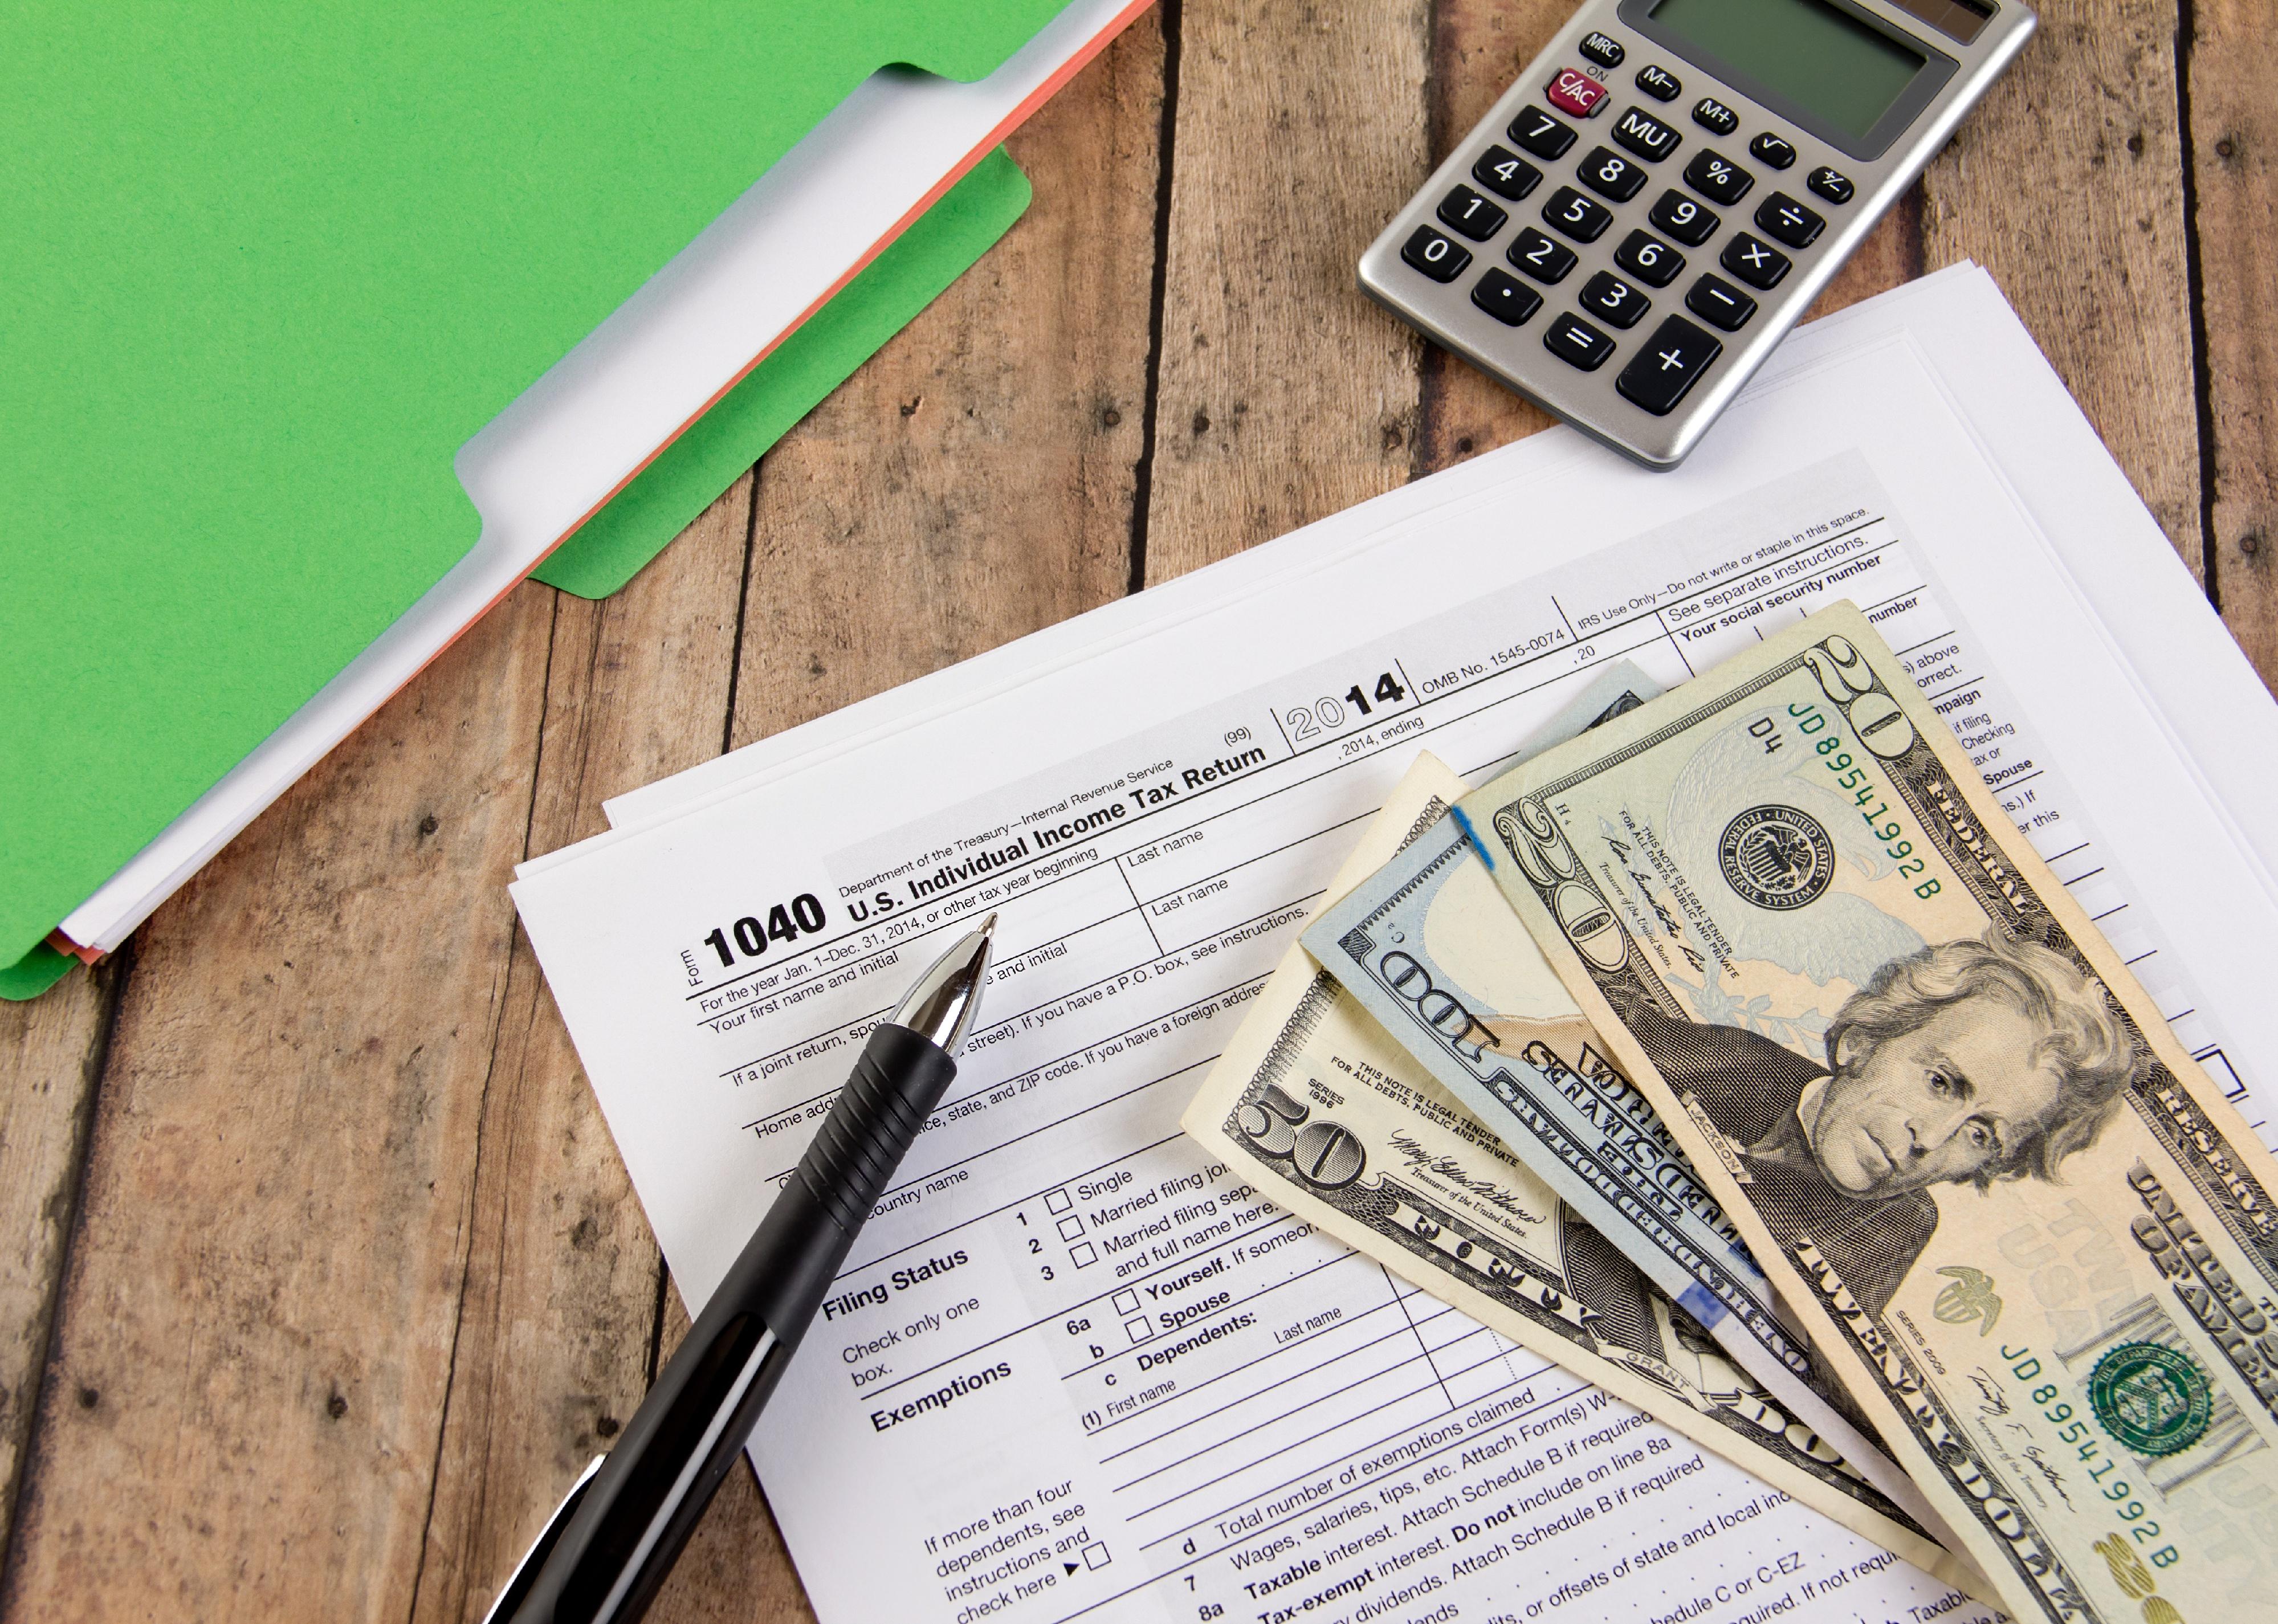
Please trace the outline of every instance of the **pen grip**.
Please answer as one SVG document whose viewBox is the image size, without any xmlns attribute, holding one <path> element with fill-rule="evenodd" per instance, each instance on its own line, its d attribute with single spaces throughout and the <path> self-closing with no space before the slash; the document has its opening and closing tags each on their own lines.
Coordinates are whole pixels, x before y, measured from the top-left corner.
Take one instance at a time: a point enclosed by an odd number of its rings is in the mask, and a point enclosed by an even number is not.
<svg viewBox="0 0 2278 1624">
<path fill-rule="evenodd" d="M 493 1617 L 517 1624 L 630 1624 L 641 1617 L 734 1460 L 832 1283 L 865 1219 L 957 1071 L 952 1056 L 916 1032 L 887 1022 L 874 1031 L 817 1137 L 585 1490 L 561 1538 L 519 1593 L 504 1597 Z"/>
</svg>

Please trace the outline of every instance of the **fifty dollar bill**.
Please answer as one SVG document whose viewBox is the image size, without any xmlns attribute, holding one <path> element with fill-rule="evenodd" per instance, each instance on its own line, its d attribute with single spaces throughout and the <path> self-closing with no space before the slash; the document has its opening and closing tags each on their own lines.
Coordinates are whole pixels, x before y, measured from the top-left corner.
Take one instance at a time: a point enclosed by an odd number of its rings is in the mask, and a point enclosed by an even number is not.
<svg viewBox="0 0 2278 1624">
<path fill-rule="evenodd" d="M 2267 1154 L 2171 1034 L 2152 1000 L 1995 803 L 1964 752 L 1855 606 L 1834 606 L 1606 728 L 1540 755 L 1461 803 L 1498 881 L 1623 1072 L 1636 1083 L 1885 1440 L 2019 1619 L 2205 1621 L 2277 1614 L 2278 1218 L 2266 1185 Z"/>
</svg>

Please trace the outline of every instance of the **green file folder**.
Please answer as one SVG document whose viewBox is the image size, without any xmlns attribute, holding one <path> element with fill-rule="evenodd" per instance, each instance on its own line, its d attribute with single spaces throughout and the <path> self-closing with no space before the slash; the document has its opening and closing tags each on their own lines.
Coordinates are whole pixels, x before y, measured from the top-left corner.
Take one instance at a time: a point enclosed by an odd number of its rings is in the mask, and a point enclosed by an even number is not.
<svg viewBox="0 0 2278 1624">
<path fill-rule="evenodd" d="M 0 696 L 0 992 L 19 995 L 57 967 L 40 943 L 55 924 L 304 702 L 466 552 L 479 525 L 451 469 L 455 450 L 664 263 L 870 72 L 896 61 L 966 80 L 990 73 L 1059 9 L 1060 0 L 883 0 L 829 7 L 692 0 L 636 9 L 585 0 L 540 9 L 269 0 L 206 8 L 131 1 L 19 9 L 0 52 L 9 228 L 0 234 L 0 644 L 12 678 Z M 848 332 L 784 347 L 644 474 L 548 567 L 572 591 L 623 579 L 744 461 L 884 336 L 878 327 L 928 280 L 883 256 L 821 314 Z M 1013 172 L 990 164 L 969 176 L 1003 217 Z M 944 217 L 966 233 L 932 277 L 984 228 L 987 213 Z"/>
</svg>

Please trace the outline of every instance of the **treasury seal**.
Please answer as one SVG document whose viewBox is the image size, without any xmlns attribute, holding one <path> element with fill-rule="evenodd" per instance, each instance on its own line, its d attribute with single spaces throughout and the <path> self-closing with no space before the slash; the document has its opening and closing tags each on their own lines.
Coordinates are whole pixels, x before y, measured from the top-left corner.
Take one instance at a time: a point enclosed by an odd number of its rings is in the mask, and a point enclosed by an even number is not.
<svg viewBox="0 0 2278 1624">
<path fill-rule="evenodd" d="M 1726 824 L 1717 845 L 1719 866 L 1729 885 L 1744 900 L 1766 910 L 1785 911 L 1806 905 L 1824 893 L 1831 882 L 1835 865 L 1832 843 L 1823 827 L 1805 812 L 1782 805 L 1761 805 L 1741 812 Z"/>
<path fill-rule="evenodd" d="M 2093 1411 L 2106 1430 L 2127 1448 L 2147 1458 L 2175 1454 L 2198 1440 L 2210 1426 L 2213 1391 L 2207 1377 L 2185 1353 L 2152 1342 L 2121 1344 L 2099 1358 L 2091 1374 L 2088 1396 Z"/>
</svg>

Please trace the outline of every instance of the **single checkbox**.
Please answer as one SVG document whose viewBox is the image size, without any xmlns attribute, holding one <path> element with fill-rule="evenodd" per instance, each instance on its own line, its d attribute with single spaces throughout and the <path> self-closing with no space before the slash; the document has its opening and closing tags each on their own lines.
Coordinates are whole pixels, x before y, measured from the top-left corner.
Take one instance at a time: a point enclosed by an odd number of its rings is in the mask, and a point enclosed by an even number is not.
<svg viewBox="0 0 2278 1624">
<path fill-rule="evenodd" d="M 1080 1269 L 1089 1266 L 1097 1261 L 1097 1254 L 1095 1247 L 1090 1242 L 1081 1242 L 1070 1247 L 1070 1257 L 1074 1267 Z"/>
<path fill-rule="evenodd" d="M 1065 1189 L 1057 1189 L 1046 1193 L 1044 1200 L 1048 1212 L 1057 1215 L 1069 1211 L 1073 1204 L 1072 1199 Z"/>
<path fill-rule="evenodd" d="M 1075 1240 L 1081 1239 L 1083 1233 L 1083 1222 L 1080 1216 L 1073 1215 L 1061 1219 L 1057 1227 L 1061 1238 L 1067 1240 Z"/>
</svg>

